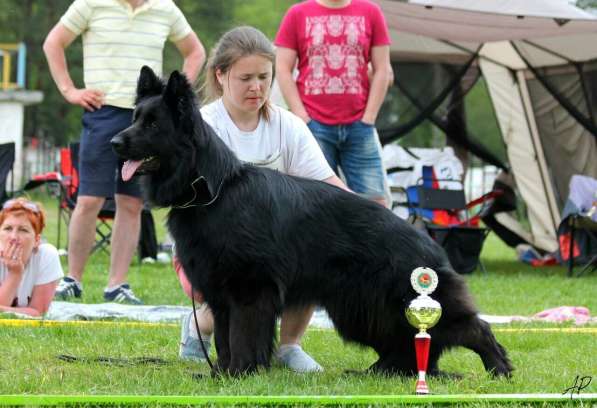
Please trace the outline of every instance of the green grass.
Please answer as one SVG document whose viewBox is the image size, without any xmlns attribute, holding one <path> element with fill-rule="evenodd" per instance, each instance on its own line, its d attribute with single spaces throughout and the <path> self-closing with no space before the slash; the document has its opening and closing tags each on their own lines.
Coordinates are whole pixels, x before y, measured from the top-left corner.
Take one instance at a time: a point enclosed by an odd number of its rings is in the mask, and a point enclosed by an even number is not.
<svg viewBox="0 0 597 408">
<path fill-rule="evenodd" d="M 373 351 L 343 343 L 333 331 L 309 329 L 304 339 L 304 346 L 327 369 L 323 374 L 298 375 L 279 367 L 257 375 L 239 379 L 211 378 L 205 365 L 179 362 L 177 358 L 179 331 L 177 326 L 166 325 L 147 327 L 106 326 L 52 327 L 15 327 L 0 325 L 0 394 L 66 394 L 205 395 L 386 395 L 413 394 L 414 378 L 397 378 L 368 375 L 345 374 L 344 369 L 363 370 L 376 360 Z M 445 354 L 439 362 L 442 369 L 463 374 L 462 380 L 430 379 L 430 386 L 435 394 L 536 393 L 561 393 L 572 384 L 577 375 L 597 376 L 596 337 L 594 333 L 500 331 L 504 328 L 572 327 L 572 323 L 560 324 L 517 324 L 495 327 L 497 338 L 508 350 L 516 370 L 512 379 L 493 379 L 484 372 L 480 359 L 473 352 L 460 348 Z M 594 274 L 575 279 L 566 278 L 564 267 L 531 268 L 515 260 L 515 252 L 490 235 L 484 249 L 482 258 L 488 271 L 486 275 L 476 272 L 466 278 L 482 312 L 488 314 L 531 315 L 544 309 L 564 305 L 586 306 L 592 311 L 597 310 L 597 300 Z M 148 304 L 190 304 L 181 290 L 175 274 L 169 265 L 140 265 L 136 262 L 131 268 L 130 281 L 137 294 Z M 92 256 L 84 278 L 84 302 L 102 302 L 101 294 L 107 278 L 108 258 L 104 253 Z M 164 359 L 166 364 L 128 365 L 109 365 L 92 362 L 65 362 L 56 358 L 60 353 L 89 358 L 104 356 L 123 358 L 156 357 Z M 52 243 L 56 228 L 55 211 L 51 200 L 42 197 L 50 216 L 46 237 Z M 159 239 L 163 237 L 164 210 L 155 213 Z M 583 393 L 595 393 L 597 380 L 593 377 L 593 382 Z M 197 379 L 195 373 L 204 374 L 203 378 Z M 492 406 L 481 402 L 478 406 Z"/>
<path fill-rule="evenodd" d="M 178 327 L 133 328 L 85 327 L 37 328 L 2 328 L 0 336 L 5 357 L 0 364 L 0 394 L 55 394 L 222 395 L 412 395 L 414 379 L 366 375 L 344 374 L 345 369 L 363 370 L 376 359 L 373 352 L 344 344 L 332 330 L 309 330 L 303 344 L 327 368 L 323 374 L 298 375 L 276 366 L 271 371 L 240 379 L 214 379 L 210 377 L 206 365 L 178 362 L 177 355 Z M 572 384 L 576 375 L 595 375 L 594 334 L 539 333 L 497 333 L 498 339 L 509 351 L 517 370 L 511 380 L 493 379 L 484 372 L 479 358 L 469 350 L 459 349 L 447 353 L 441 361 L 441 368 L 465 375 L 462 380 L 430 379 L 430 386 L 435 394 L 536 393 L 560 393 Z M 56 358 L 57 354 L 68 354 L 80 357 L 106 356 L 124 358 L 143 357 L 158 357 L 165 360 L 166 364 L 119 366 L 85 362 L 66 363 Z M 591 386 L 583 392 L 595 392 L 595 387 Z M 199 372 L 205 376 L 198 380 L 194 375 Z"/>
</svg>

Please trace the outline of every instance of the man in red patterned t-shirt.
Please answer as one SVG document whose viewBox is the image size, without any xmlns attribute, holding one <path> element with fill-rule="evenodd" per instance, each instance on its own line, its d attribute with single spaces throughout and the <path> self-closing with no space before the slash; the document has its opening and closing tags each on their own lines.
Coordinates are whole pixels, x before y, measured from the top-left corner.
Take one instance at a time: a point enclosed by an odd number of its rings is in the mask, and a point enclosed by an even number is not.
<svg viewBox="0 0 597 408">
<path fill-rule="evenodd" d="M 386 23 L 379 6 L 367 0 L 308 0 L 292 6 L 283 19 L 275 40 L 277 47 L 276 70 L 281 91 L 292 112 L 304 119 L 318 141 L 331 167 L 337 172 L 341 168 L 349 188 L 359 194 L 385 205 L 384 170 L 374 124 L 387 90 L 387 84 L 392 75 L 389 56 L 390 39 Z M 299 73 L 295 83 L 292 74 L 298 60 Z M 372 76 L 368 76 L 369 63 L 372 69 Z"/>
</svg>

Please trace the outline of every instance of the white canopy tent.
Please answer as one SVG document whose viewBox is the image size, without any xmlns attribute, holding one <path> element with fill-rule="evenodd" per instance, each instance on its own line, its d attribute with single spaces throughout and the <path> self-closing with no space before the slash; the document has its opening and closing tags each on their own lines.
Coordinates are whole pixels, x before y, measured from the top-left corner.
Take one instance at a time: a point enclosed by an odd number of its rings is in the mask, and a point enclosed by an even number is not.
<svg viewBox="0 0 597 408">
<path fill-rule="evenodd" d="M 414 0 L 409 3 L 387 0 L 376 0 L 382 8 L 389 26 L 393 42 L 391 52 L 393 61 L 433 62 L 462 64 L 473 57 L 486 81 L 500 130 L 506 146 L 508 161 L 521 197 L 526 203 L 530 227 L 527 234 L 508 213 L 497 214 L 499 222 L 511 230 L 517 231 L 536 247 L 549 251 L 557 250 L 557 231 L 570 177 L 574 174 L 583 174 L 597 178 L 597 41 L 597 19 L 563 0 Z"/>
</svg>

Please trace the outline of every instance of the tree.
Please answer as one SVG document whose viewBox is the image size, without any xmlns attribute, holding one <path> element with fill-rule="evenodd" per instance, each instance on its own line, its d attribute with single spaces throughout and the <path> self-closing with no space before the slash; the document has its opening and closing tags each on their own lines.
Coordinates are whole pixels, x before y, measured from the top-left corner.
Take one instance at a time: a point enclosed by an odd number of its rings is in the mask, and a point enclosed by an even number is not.
<svg viewBox="0 0 597 408">
<path fill-rule="evenodd" d="M 69 141 L 78 139 L 81 128 L 81 108 L 67 104 L 56 88 L 50 75 L 42 48 L 45 37 L 71 4 L 73 0 L 3 0 L 0 15 L 0 42 L 7 43 L 25 42 L 27 49 L 27 65 L 26 88 L 44 92 L 44 101 L 40 104 L 28 107 L 25 114 L 24 137 L 29 138 L 35 136 L 43 138 L 58 145 L 64 145 Z M 175 0 L 208 51 L 223 33 L 236 25 L 249 24 L 258 28 L 272 38 L 276 31 L 283 15 L 287 9 L 295 1 L 283 0 L 222 0 L 216 1 Z M 83 86 L 83 64 L 81 40 L 77 39 L 67 50 L 67 58 L 71 75 L 76 86 Z M 164 72 L 168 73 L 175 69 L 180 69 L 182 61 L 175 47 L 168 42 L 164 52 Z"/>
<path fill-rule="evenodd" d="M 597 11 L 597 0 L 579 0 L 577 1 L 576 2 L 576 6 L 585 9 L 596 9 Z"/>
</svg>

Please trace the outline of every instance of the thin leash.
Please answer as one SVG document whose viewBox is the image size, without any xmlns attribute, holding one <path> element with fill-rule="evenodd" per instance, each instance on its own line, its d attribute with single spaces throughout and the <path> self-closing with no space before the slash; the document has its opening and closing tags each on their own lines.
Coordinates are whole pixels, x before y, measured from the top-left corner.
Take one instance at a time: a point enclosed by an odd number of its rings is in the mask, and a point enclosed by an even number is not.
<svg viewBox="0 0 597 408">
<path fill-rule="evenodd" d="M 216 201 L 220 194 L 223 184 L 224 180 L 221 181 L 217 191 L 214 197 L 208 202 L 204 204 L 192 204 L 197 197 L 197 191 L 194 184 L 202 179 L 205 180 L 205 177 L 201 176 L 194 180 L 191 184 L 194 193 L 192 199 L 185 203 L 179 206 L 172 206 L 172 208 L 179 209 L 184 209 L 192 207 L 197 207 L 199 206 L 206 207 L 212 204 Z M 201 348 L 201 349 L 212 372 L 214 367 L 212 362 L 205 347 L 198 324 L 196 304 L 193 296 L 191 296 L 193 311 L 193 316 L 196 330 Z"/>
<path fill-rule="evenodd" d="M 215 196 L 208 202 L 204 204 L 192 204 L 197 197 L 197 191 L 195 187 L 195 183 L 201 180 L 201 179 L 206 180 L 202 175 L 194 180 L 191 184 L 194 194 L 192 199 L 185 203 L 179 206 L 172 206 L 172 208 L 179 209 L 184 209 L 192 207 L 203 206 L 201 207 L 206 207 L 214 203 L 219 196 L 224 182 L 224 180 L 221 181 Z"/>
<path fill-rule="evenodd" d="M 198 323 L 198 321 L 196 313 L 196 306 L 194 298 L 194 296 L 191 296 L 192 303 L 193 309 L 193 314 L 195 325 L 196 330 L 198 335 L 199 341 L 201 348 L 211 370 L 213 371 L 214 367 L 209 357 L 202 338 Z"/>
</svg>

